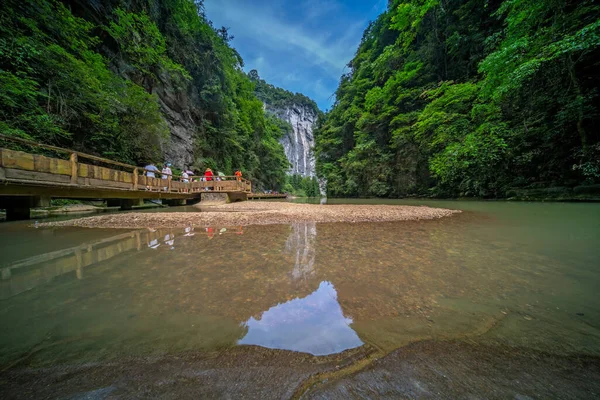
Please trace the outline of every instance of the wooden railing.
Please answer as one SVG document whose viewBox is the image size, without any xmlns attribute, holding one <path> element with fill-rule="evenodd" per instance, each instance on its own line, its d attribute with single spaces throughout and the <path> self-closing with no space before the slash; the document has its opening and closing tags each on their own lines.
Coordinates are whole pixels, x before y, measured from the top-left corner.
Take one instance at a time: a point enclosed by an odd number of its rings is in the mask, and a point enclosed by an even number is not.
<svg viewBox="0 0 600 400">
<path fill-rule="evenodd" d="M 143 167 L 139 167 L 75 151 L 54 146 L 41 144 L 24 139 L 0 135 L 0 139 L 69 155 L 67 160 L 3 148 L 0 148 L 0 181 L 24 184 L 55 185 L 74 187 L 94 187 L 106 189 L 161 192 L 182 194 L 187 193 L 198 193 L 204 191 L 227 192 L 243 192 L 250 193 L 252 188 L 250 181 L 232 176 L 213 177 L 211 181 L 203 181 L 201 176 L 190 176 L 186 182 L 181 175 L 170 175 L 155 172 L 156 177 L 149 177 Z M 86 159 L 109 167 L 82 163 L 81 159 Z M 166 179 L 161 178 L 166 175 Z"/>
</svg>

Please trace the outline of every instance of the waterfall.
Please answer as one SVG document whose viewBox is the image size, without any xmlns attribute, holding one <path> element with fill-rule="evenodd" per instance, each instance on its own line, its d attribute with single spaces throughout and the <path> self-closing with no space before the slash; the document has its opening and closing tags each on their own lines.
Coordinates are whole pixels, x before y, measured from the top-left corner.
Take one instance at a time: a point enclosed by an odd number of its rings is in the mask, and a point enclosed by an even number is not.
<svg viewBox="0 0 600 400">
<path fill-rule="evenodd" d="M 312 177 L 315 176 L 315 160 L 313 152 L 314 142 L 313 128 L 317 119 L 317 115 L 314 110 L 306 106 L 293 104 L 284 108 L 274 108 L 265 104 L 267 110 L 275 115 L 280 119 L 289 123 L 292 128 L 280 141 L 284 148 L 286 156 L 291 164 L 289 173 Z"/>
</svg>

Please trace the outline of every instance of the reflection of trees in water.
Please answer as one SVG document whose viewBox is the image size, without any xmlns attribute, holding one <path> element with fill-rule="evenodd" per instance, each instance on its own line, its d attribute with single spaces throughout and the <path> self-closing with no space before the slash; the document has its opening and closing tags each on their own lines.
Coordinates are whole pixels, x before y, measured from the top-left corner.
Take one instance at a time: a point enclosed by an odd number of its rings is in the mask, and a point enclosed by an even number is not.
<svg viewBox="0 0 600 400">
<path fill-rule="evenodd" d="M 314 268 L 316 252 L 316 242 L 317 230 L 315 222 L 301 222 L 291 224 L 291 230 L 285 245 L 286 252 L 295 257 L 294 262 L 294 267 L 291 273 L 292 280 L 307 279 L 315 274 Z"/>
</svg>

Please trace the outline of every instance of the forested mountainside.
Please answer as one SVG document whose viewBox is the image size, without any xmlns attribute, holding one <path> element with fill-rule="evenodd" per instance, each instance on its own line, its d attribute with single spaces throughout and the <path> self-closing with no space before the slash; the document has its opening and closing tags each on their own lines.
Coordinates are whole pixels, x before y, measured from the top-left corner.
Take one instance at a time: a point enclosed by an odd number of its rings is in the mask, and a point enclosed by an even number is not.
<svg viewBox="0 0 600 400">
<path fill-rule="evenodd" d="M 333 108 L 321 119 L 316 133 L 317 172 L 328 181 L 328 194 L 336 196 L 394 196 L 412 195 L 511 197 L 524 188 L 544 188 L 559 193 L 580 185 L 592 185 L 600 182 L 600 123 L 598 90 L 600 81 L 600 4 L 590 0 L 389 0 L 388 10 L 367 28 L 347 74 L 341 78 Z"/>
<path fill-rule="evenodd" d="M 202 1 L 195 0 L 82 0 L 66 1 L 44 0 L 7 0 L 0 10 L 0 133 L 32 139 L 135 164 L 170 161 L 180 168 L 186 165 L 199 169 L 207 167 L 230 174 L 238 167 L 260 187 L 277 188 L 283 185 L 288 164 L 280 140 L 285 132 L 276 118 L 264 112 L 262 103 L 254 94 L 254 85 L 242 70 L 243 60 L 228 43 L 231 37 L 225 28 L 216 29 L 204 15 Z"/>
</svg>

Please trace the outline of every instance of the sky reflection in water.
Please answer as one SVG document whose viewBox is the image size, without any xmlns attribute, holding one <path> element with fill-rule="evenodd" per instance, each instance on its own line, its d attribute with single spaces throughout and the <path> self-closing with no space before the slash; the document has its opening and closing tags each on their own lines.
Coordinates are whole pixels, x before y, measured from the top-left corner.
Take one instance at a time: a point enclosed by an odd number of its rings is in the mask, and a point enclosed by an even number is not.
<svg viewBox="0 0 600 400">
<path fill-rule="evenodd" d="M 337 292 L 330 282 L 322 281 L 317 290 L 304 298 L 297 298 L 275 306 L 264 312 L 259 320 L 252 317 L 244 324 L 248 329 L 247 334 L 237 343 L 247 345 L 257 345 L 269 348 L 289 350 L 309 353 L 315 355 L 325 355 L 337 353 L 361 346 L 363 343 L 350 325 L 353 319 L 345 317 L 337 300 Z"/>
<path fill-rule="evenodd" d="M 287 225 L 188 227 L 184 229 L 104 230 L 68 228 L 32 228 L 27 224 L 6 223 L 0 229 L 0 364 L 15 362 L 43 343 L 45 348 L 28 357 L 28 361 L 50 366 L 62 362 L 94 362 L 121 356 L 157 356 L 228 348 L 239 343 L 318 354 L 331 354 L 362 345 L 361 339 L 387 351 L 421 339 L 441 340 L 477 336 L 496 343 L 562 354 L 600 354 L 600 303 L 598 289 L 600 282 L 600 208 L 594 204 L 541 204 L 489 202 L 431 202 L 430 205 L 464 209 L 465 213 L 452 218 L 423 222 L 335 224 L 297 223 Z M 348 203 L 372 200 L 341 200 Z M 376 200 L 394 205 L 400 202 Z"/>
</svg>

